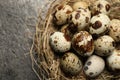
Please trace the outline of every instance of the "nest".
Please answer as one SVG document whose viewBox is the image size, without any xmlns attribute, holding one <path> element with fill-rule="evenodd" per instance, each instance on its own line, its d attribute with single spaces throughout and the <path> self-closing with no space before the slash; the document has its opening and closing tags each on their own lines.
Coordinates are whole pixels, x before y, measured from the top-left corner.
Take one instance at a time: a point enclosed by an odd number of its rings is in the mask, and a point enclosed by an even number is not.
<svg viewBox="0 0 120 80">
<path fill-rule="evenodd" d="M 59 64 L 59 56 L 55 55 L 49 44 L 49 38 L 52 33 L 58 30 L 54 27 L 52 20 L 53 18 L 52 14 L 54 13 L 56 5 L 57 6 L 59 6 L 59 3 L 64 4 L 71 4 L 77 1 L 81 1 L 79 0 L 56 0 L 52 2 L 50 7 L 46 15 L 45 14 L 46 18 L 44 19 L 41 18 L 42 14 L 41 16 L 42 11 L 41 10 L 40 15 L 38 23 L 36 26 L 36 31 L 35 36 L 33 40 L 33 44 L 30 51 L 30 54 L 32 62 L 32 67 L 34 71 L 39 78 L 41 80 L 89 80 L 84 74 L 82 70 L 81 73 L 79 75 L 75 76 L 66 76 L 61 70 Z M 112 8 L 110 13 L 109 16 L 111 19 L 114 18 L 120 19 L 120 1 L 118 0 L 107 0 L 112 4 Z M 118 74 L 117 76 L 107 71 L 107 69 L 105 69 L 98 77 L 94 79 L 89 79 L 92 80 L 116 80 L 120 79 L 120 77 Z M 91 4 L 96 0 L 82 0 L 85 1 L 90 4 Z"/>
</svg>

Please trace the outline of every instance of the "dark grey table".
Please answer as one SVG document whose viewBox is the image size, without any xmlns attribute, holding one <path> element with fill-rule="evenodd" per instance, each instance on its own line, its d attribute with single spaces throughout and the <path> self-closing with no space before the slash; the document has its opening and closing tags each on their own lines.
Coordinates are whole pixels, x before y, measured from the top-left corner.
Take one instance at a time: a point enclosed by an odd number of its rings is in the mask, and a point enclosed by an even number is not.
<svg viewBox="0 0 120 80">
<path fill-rule="evenodd" d="M 42 8 L 42 5 L 46 4 L 43 1 L 45 0 L 0 0 L 0 80 L 38 80 L 37 76 L 34 73 L 31 67 L 31 62 L 29 54 L 29 51 L 32 43 L 32 39 L 35 32 L 35 27 L 40 8 Z"/>
</svg>

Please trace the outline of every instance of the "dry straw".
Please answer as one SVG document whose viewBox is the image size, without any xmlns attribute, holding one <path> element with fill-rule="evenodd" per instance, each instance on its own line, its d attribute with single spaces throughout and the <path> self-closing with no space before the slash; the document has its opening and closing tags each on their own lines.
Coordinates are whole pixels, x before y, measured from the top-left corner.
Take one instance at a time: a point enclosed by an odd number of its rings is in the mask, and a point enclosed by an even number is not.
<svg viewBox="0 0 120 80">
<path fill-rule="evenodd" d="M 36 31 L 35 36 L 33 40 L 33 44 L 30 51 L 30 54 L 32 62 L 32 68 L 40 80 L 90 80 L 88 79 L 87 79 L 85 75 L 84 75 L 82 71 L 78 76 L 74 76 L 70 77 L 71 76 L 65 76 L 60 69 L 59 64 L 59 57 L 55 55 L 54 54 L 49 45 L 49 40 L 50 34 L 54 32 L 55 31 L 57 30 L 52 26 L 54 26 L 52 22 L 52 18 L 53 18 L 52 14 L 54 13 L 56 7 L 60 4 L 71 4 L 77 1 L 81 1 L 79 0 L 57 0 L 53 1 L 50 5 L 51 5 L 49 9 L 48 10 L 47 14 L 45 15 L 46 17 L 47 18 L 43 19 L 41 17 L 42 10 L 40 13 L 38 24 L 36 26 Z M 120 19 L 120 1 L 118 0 L 107 0 L 112 4 L 112 8 L 110 14 L 109 13 L 110 18 L 116 18 Z M 89 79 L 92 80 L 120 80 L 120 75 L 116 76 L 112 74 L 111 74 L 105 69 L 101 75 L 100 75 L 95 79 Z M 90 4 L 94 3 L 95 0 L 82 0 L 85 1 Z"/>
</svg>

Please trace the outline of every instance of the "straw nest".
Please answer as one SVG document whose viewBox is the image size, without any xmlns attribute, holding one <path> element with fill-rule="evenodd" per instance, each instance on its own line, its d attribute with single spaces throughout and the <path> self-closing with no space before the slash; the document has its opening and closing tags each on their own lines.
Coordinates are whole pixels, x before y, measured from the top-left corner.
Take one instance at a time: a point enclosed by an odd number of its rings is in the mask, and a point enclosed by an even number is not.
<svg viewBox="0 0 120 80">
<path fill-rule="evenodd" d="M 59 56 L 55 55 L 53 51 L 52 51 L 50 46 L 49 43 L 49 38 L 52 32 L 57 31 L 57 30 L 54 26 L 52 21 L 53 17 L 52 14 L 54 13 L 55 9 L 55 7 L 59 6 L 59 3 L 64 4 L 71 4 L 75 2 L 76 1 L 81 1 L 79 0 L 57 0 L 53 1 L 50 5 L 51 5 L 49 9 L 48 10 L 47 14 L 45 16 L 47 17 L 44 19 L 41 18 L 41 14 L 42 10 L 40 13 L 40 15 L 38 23 L 36 26 L 36 31 L 35 36 L 33 40 L 33 44 L 30 51 L 30 54 L 32 62 L 32 67 L 34 71 L 39 78 L 41 80 L 89 80 L 84 74 L 82 70 L 81 73 L 79 75 L 75 76 L 66 76 L 61 70 L 59 66 Z M 112 4 L 112 8 L 110 13 L 109 16 L 111 19 L 114 18 L 120 19 L 120 1 L 118 0 L 107 0 Z M 117 76 L 107 71 L 107 69 L 105 69 L 98 77 L 94 79 L 89 79 L 92 80 L 120 80 L 120 76 L 118 74 Z M 82 0 L 85 1 L 90 4 L 91 4 L 96 0 Z"/>
</svg>

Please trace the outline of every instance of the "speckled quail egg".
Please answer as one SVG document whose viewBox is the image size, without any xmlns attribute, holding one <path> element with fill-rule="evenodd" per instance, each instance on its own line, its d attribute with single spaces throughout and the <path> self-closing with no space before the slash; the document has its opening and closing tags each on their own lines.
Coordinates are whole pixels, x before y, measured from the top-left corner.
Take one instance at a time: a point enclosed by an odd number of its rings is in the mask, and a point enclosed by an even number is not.
<svg viewBox="0 0 120 80">
<path fill-rule="evenodd" d="M 68 22 L 71 14 L 73 10 L 71 7 L 72 6 L 66 5 L 63 5 L 59 6 L 54 14 L 54 18 L 53 18 L 55 23 L 58 25 L 62 25 Z"/>
<path fill-rule="evenodd" d="M 82 66 L 83 66 L 81 61 L 74 53 L 68 52 L 69 53 L 65 53 L 62 57 L 60 61 L 60 65 L 62 70 L 64 70 L 62 71 L 71 75 L 75 75 L 79 74 L 82 68 Z"/>
<path fill-rule="evenodd" d="M 116 19 L 114 19 L 110 21 L 109 30 L 109 34 L 116 42 L 120 42 L 120 20 Z"/>
<path fill-rule="evenodd" d="M 107 59 L 107 64 L 109 68 L 113 71 L 118 71 L 119 73 L 120 69 L 120 50 L 114 49 L 114 52 L 113 50 L 112 55 L 110 55 Z"/>
<path fill-rule="evenodd" d="M 89 32 L 92 34 L 97 34 L 97 35 L 105 33 L 108 29 L 108 25 L 110 22 L 110 20 L 108 16 L 104 14 L 99 14 L 97 15 L 92 17 L 90 23 Z"/>
<path fill-rule="evenodd" d="M 103 71 L 105 67 L 105 63 L 103 59 L 100 57 L 95 55 L 91 55 L 93 56 L 90 56 L 85 64 L 83 69 L 85 74 L 89 77 L 93 78 L 97 76 Z"/>
<path fill-rule="evenodd" d="M 54 51 L 57 52 L 64 52 L 68 51 L 71 47 L 71 43 L 68 38 L 63 34 L 65 33 L 59 32 L 54 32 L 50 37 L 50 44 Z"/>
<path fill-rule="evenodd" d="M 73 12 L 72 13 L 71 19 L 71 23 L 73 23 L 76 29 L 77 27 L 78 31 L 83 30 L 84 30 L 87 25 L 89 24 L 91 16 L 91 12 L 87 9 L 80 9 L 78 10 L 77 10 Z"/>
<path fill-rule="evenodd" d="M 111 55 L 111 53 L 115 48 L 115 42 L 112 37 L 108 36 L 109 35 L 105 35 L 98 38 L 98 39 L 94 41 L 95 51 L 96 54 L 100 56 L 106 56 Z"/>
<path fill-rule="evenodd" d="M 75 2 L 72 7 L 73 7 L 74 10 L 77 10 L 83 8 L 84 9 L 88 8 L 89 4 L 88 6 L 87 2 L 83 1 L 77 1 L 79 2 Z"/>
<path fill-rule="evenodd" d="M 99 13 L 108 14 L 110 11 L 111 6 L 110 3 L 105 0 L 97 0 L 93 5 L 92 3 L 92 8 L 93 6 L 92 11 L 93 15 L 95 15 Z"/>
<path fill-rule="evenodd" d="M 92 55 L 92 54 L 94 50 L 94 45 L 92 36 L 86 31 L 80 31 L 80 32 L 74 35 L 72 41 L 72 46 L 73 48 L 79 55 L 84 56 L 88 56 Z"/>
</svg>

